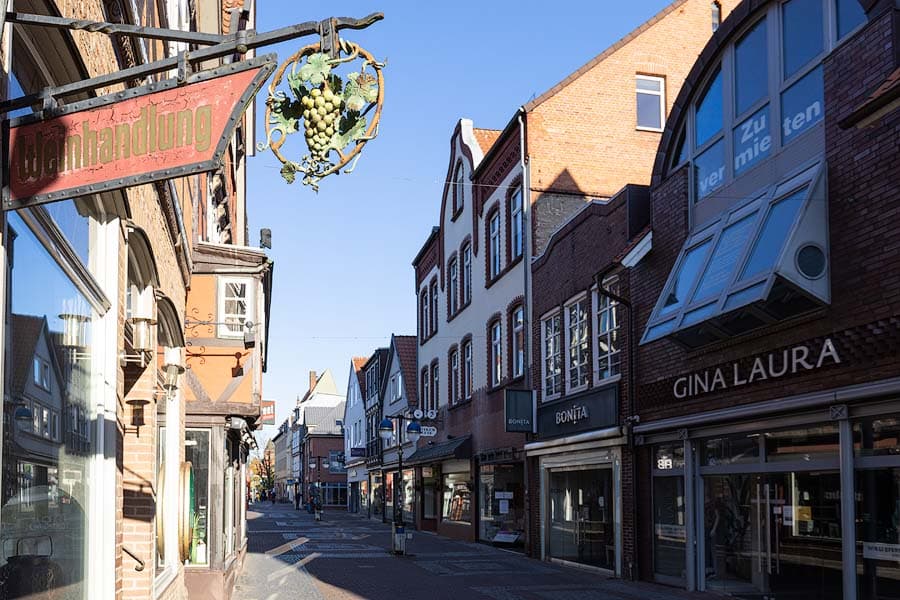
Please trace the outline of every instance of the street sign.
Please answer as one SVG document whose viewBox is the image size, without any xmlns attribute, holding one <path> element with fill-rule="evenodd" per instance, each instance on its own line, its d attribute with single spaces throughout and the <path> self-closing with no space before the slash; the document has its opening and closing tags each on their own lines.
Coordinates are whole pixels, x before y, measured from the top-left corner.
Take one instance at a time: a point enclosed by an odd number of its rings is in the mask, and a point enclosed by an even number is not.
<svg viewBox="0 0 900 600">
<path fill-rule="evenodd" d="M 432 426 L 421 426 L 421 437 L 435 437 L 437 434 L 437 428 Z"/>
<path fill-rule="evenodd" d="M 532 390 L 519 390 L 505 389 L 505 430 L 508 432 L 518 432 L 531 433 L 535 432 L 535 420 L 536 404 L 535 395 Z"/>
<path fill-rule="evenodd" d="M 274 68 L 274 55 L 266 55 L 195 74 L 181 81 L 175 78 L 71 104 L 52 112 L 50 118 L 32 114 L 3 122 L 3 134 L 10 165 L 3 187 L 3 209 L 7 210 L 112 190 L 217 169 L 243 112 Z"/>
<path fill-rule="evenodd" d="M 366 447 L 351 447 L 350 457 L 366 457 Z"/>
<path fill-rule="evenodd" d="M 260 407 L 261 412 L 259 420 L 259 424 L 264 425 L 274 425 L 275 421 L 275 401 L 268 401 L 262 400 Z"/>
</svg>

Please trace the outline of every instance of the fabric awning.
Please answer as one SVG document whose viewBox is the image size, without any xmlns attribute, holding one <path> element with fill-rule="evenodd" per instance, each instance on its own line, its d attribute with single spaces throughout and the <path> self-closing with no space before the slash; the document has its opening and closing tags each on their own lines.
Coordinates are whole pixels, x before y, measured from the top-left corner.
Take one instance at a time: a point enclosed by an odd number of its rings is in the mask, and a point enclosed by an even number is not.
<svg viewBox="0 0 900 600">
<path fill-rule="evenodd" d="M 404 462 L 410 465 L 431 463 L 451 459 L 460 459 L 471 458 L 471 436 L 469 435 L 459 438 L 455 438 L 447 441 L 419 448 Z"/>
</svg>

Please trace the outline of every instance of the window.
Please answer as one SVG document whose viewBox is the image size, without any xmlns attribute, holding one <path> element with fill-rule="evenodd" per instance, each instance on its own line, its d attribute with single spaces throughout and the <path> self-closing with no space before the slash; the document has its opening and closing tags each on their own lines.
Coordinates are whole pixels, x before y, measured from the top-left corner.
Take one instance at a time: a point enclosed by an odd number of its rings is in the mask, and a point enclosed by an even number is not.
<svg viewBox="0 0 900 600">
<path fill-rule="evenodd" d="M 472 280 L 471 257 L 471 245 L 468 243 L 464 245 L 462 252 L 463 271 L 462 286 L 462 301 L 463 305 L 467 305 L 471 301 L 472 295 Z"/>
<path fill-rule="evenodd" d="M 209 507 L 210 495 L 209 491 L 210 479 L 210 429 L 186 429 L 185 434 L 185 460 L 192 464 L 194 490 L 190 495 L 192 505 L 190 510 L 194 530 L 190 545 L 188 564 L 197 565 L 204 565 L 209 563 Z"/>
<path fill-rule="evenodd" d="M 489 258 L 490 262 L 490 279 L 494 279 L 499 275 L 501 267 L 500 246 L 500 218 L 499 211 L 495 211 L 491 216 L 489 222 L 490 254 Z"/>
<path fill-rule="evenodd" d="M 561 338 L 561 318 L 559 314 L 542 320 L 543 350 L 543 392 L 546 400 L 560 394 L 562 390 L 562 361 Z"/>
<path fill-rule="evenodd" d="M 619 307 L 617 302 L 599 290 L 595 294 L 596 315 L 595 328 L 596 333 L 595 354 L 595 371 L 597 381 L 620 374 L 619 319 Z M 618 294 L 618 281 L 615 277 L 602 281 L 602 288 L 614 294 Z"/>
<path fill-rule="evenodd" d="M 662 77 L 641 75 L 636 75 L 636 99 L 637 129 L 657 131 L 662 131 L 665 118 L 665 81 Z"/>
<path fill-rule="evenodd" d="M 438 304 L 439 300 L 438 289 L 438 284 L 436 279 L 433 279 L 430 285 L 431 305 L 431 323 L 430 334 L 435 334 L 438 330 L 438 321 L 439 317 Z"/>
<path fill-rule="evenodd" d="M 448 305 L 448 312 L 450 316 L 454 315 L 458 309 L 459 298 L 458 279 L 458 263 L 456 257 L 449 262 L 448 269 L 448 291 L 447 295 Z"/>
<path fill-rule="evenodd" d="M 454 349 L 451 353 L 449 359 L 450 374 L 449 389 L 449 404 L 456 404 L 459 400 L 459 374 L 459 351 Z"/>
<path fill-rule="evenodd" d="M 721 6 L 719 2 L 715 1 L 711 3 L 712 30 L 714 33 L 718 29 L 721 23 Z"/>
<path fill-rule="evenodd" d="M 467 523 L 471 521 L 472 484 L 468 473 L 449 473 L 443 475 L 443 506 L 442 515 L 445 520 Z"/>
<path fill-rule="evenodd" d="M 502 375 L 502 353 L 501 346 L 502 342 L 501 333 L 501 325 L 498 320 L 490 325 L 491 339 L 491 351 L 490 362 L 491 382 L 494 386 L 499 385 Z"/>
<path fill-rule="evenodd" d="M 421 373 L 421 384 L 420 397 L 423 410 L 429 410 L 430 406 L 430 379 L 428 369 L 426 366 Z"/>
<path fill-rule="evenodd" d="M 242 337 L 244 333 L 244 326 L 250 319 L 250 297 L 249 293 L 250 283 L 247 279 L 219 278 L 219 302 L 220 316 L 218 330 L 219 337 Z"/>
<path fill-rule="evenodd" d="M 421 339 L 424 340 L 428 338 L 430 325 L 429 308 L 430 308 L 428 292 L 428 288 L 424 288 L 421 292 L 420 308 L 421 314 L 421 322 L 420 326 L 421 334 Z"/>
<path fill-rule="evenodd" d="M 464 343 L 463 350 L 464 367 L 463 370 L 464 379 L 463 388 L 466 400 L 472 397 L 474 387 L 473 374 L 474 376 L 473 367 L 472 342 L 471 341 Z"/>
<path fill-rule="evenodd" d="M 49 438 L 51 434 L 50 415 L 50 410 L 46 408 L 41 408 L 41 432 L 43 436 Z"/>
<path fill-rule="evenodd" d="M 396 392 L 395 399 L 400 399 L 403 393 L 403 388 L 402 373 L 398 372 L 396 375 Z"/>
<path fill-rule="evenodd" d="M 33 360 L 33 380 L 35 385 L 46 391 L 51 391 L 50 364 L 39 357 L 35 356 Z"/>
<path fill-rule="evenodd" d="M 525 356 L 524 315 L 524 308 L 521 306 L 517 306 L 512 313 L 512 377 L 519 377 L 524 374 Z"/>
<path fill-rule="evenodd" d="M 432 384 L 431 389 L 431 403 L 430 407 L 433 409 L 437 409 L 439 405 L 439 368 L 437 362 L 432 364 L 431 369 Z"/>
<path fill-rule="evenodd" d="M 838 39 L 842 39 L 862 24 L 866 22 L 866 17 L 859 0 L 837 0 L 836 4 Z"/>
<path fill-rule="evenodd" d="M 455 172 L 453 184 L 453 216 L 456 216 L 464 207 L 464 171 L 462 162 L 459 162 Z"/>
<path fill-rule="evenodd" d="M 522 256 L 524 239 L 522 194 L 521 187 L 517 187 L 509 199 L 510 229 L 510 255 L 512 262 Z"/>
<path fill-rule="evenodd" d="M 589 348 L 587 319 L 586 300 L 582 299 L 566 307 L 566 319 L 568 348 L 567 361 L 568 376 L 567 381 L 567 389 L 570 391 L 588 385 L 588 364 Z"/>
</svg>

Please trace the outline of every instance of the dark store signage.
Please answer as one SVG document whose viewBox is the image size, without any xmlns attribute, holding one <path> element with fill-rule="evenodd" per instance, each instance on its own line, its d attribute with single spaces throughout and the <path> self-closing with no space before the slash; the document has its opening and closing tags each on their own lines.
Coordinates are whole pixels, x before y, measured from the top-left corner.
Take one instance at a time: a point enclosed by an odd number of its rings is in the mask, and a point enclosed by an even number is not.
<svg viewBox="0 0 900 600">
<path fill-rule="evenodd" d="M 530 433 L 534 432 L 535 416 L 535 401 L 533 392 L 530 390 L 519 390 L 505 389 L 505 420 L 507 432 L 517 432 Z"/>
<path fill-rule="evenodd" d="M 538 432 L 543 437 L 549 437 L 611 427 L 617 424 L 616 416 L 617 412 L 618 390 L 618 385 L 612 385 L 593 393 L 570 400 L 543 405 L 538 408 Z"/>
<path fill-rule="evenodd" d="M 350 457 L 366 457 L 366 447 L 351 447 Z"/>
<path fill-rule="evenodd" d="M 673 393 L 676 399 L 685 399 L 699 395 L 741 386 L 760 381 L 779 378 L 791 374 L 819 369 L 824 366 L 842 363 L 835 345 L 829 337 L 819 346 L 812 346 L 805 344 L 755 357 L 749 369 L 740 362 L 734 362 L 728 365 L 698 372 L 677 378 L 673 385 Z"/>
</svg>

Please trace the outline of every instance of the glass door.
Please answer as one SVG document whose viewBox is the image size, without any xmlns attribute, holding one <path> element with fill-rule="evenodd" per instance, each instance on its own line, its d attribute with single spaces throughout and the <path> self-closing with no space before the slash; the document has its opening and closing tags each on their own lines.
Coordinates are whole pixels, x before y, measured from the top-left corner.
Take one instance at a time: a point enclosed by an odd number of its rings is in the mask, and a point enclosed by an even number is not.
<svg viewBox="0 0 900 600">
<path fill-rule="evenodd" d="M 707 589 L 750 600 L 828 600 L 841 598 L 840 476 L 837 472 L 789 472 L 765 474 L 733 474 L 704 477 L 704 571 Z"/>
<path fill-rule="evenodd" d="M 612 471 L 609 467 L 595 469 L 551 471 L 549 485 L 549 555 L 553 558 L 575 562 L 611 570 L 615 570 L 615 533 L 614 529 Z"/>
</svg>

